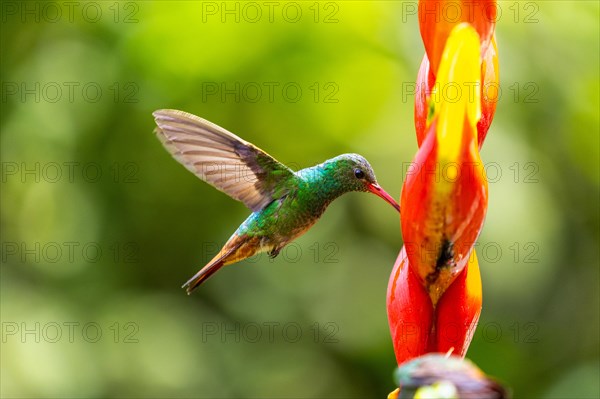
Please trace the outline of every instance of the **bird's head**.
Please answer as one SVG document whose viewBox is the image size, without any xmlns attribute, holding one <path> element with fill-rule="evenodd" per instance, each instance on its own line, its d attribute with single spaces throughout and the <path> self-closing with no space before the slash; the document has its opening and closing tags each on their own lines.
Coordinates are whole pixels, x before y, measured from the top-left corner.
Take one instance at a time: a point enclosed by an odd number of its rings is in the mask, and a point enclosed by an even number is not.
<svg viewBox="0 0 600 399">
<path fill-rule="evenodd" d="M 367 160 L 363 156 L 356 154 L 344 154 L 330 160 L 335 166 L 336 171 L 335 175 L 339 182 L 349 191 L 353 191 L 370 192 L 380 197 L 393 206 L 399 213 L 400 207 L 396 201 L 382 188 L 378 185 L 373 169 Z"/>
</svg>

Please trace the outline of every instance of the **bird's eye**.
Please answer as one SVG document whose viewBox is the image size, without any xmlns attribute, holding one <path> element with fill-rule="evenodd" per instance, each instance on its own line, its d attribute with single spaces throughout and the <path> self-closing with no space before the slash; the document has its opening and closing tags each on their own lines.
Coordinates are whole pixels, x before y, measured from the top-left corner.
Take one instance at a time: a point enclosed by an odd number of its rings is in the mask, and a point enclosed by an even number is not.
<svg viewBox="0 0 600 399">
<path fill-rule="evenodd" d="M 354 171 L 355 177 L 359 179 L 363 179 L 365 176 L 364 172 L 360 169 L 355 169 Z"/>
</svg>

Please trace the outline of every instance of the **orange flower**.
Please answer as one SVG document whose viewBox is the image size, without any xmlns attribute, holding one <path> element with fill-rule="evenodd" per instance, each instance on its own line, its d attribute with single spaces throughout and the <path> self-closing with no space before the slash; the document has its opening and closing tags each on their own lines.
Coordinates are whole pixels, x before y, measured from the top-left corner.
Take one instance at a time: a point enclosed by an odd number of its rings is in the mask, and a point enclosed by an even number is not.
<svg viewBox="0 0 600 399">
<path fill-rule="evenodd" d="M 495 16 L 496 1 L 469 1 L 421 0 L 419 4 L 419 22 L 427 53 L 424 57 L 418 74 L 415 101 L 415 122 L 419 148 L 404 183 L 401 196 L 402 219 L 401 224 L 405 244 L 400 253 L 390 277 L 387 294 L 388 319 L 398 365 L 429 352 L 452 352 L 464 358 L 481 313 L 482 293 L 480 272 L 474 244 L 481 230 L 487 209 L 488 189 L 479 152 L 494 115 L 498 91 L 498 60 L 493 19 L 483 17 Z M 456 21 L 450 21 L 448 10 L 452 6 L 462 13 Z M 470 13 L 464 13 L 470 4 Z"/>
</svg>

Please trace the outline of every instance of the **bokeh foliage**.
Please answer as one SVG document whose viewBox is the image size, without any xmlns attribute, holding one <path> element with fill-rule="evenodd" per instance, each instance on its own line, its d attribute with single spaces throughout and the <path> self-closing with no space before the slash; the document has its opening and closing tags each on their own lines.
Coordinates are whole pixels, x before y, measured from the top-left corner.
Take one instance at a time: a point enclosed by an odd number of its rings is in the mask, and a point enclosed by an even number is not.
<svg viewBox="0 0 600 399">
<path fill-rule="evenodd" d="M 370 160 L 382 185 L 396 197 L 416 148 L 409 86 L 414 80 L 423 50 L 411 1 L 298 2 L 303 14 L 296 24 L 283 17 L 279 3 L 270 21 L 267 6 L 259 2 L 263 15 L 257 22 L 221 13 L 222 2 L 213 2 L 218 14 L 208 14 L 207 2 L 144 1 L 140 2 L 91 2 L 102 11 L 97 21 L 92 9 L 82 12 L 88 2 L 76 2 L 72 21 L 65 3 L 53 3 L 64 14 L 58 19 L 43 2 L 3 2 L 1 56 L 2 259 L 1 276 L 1 393 L 3 397 L 382 397 L 393 389 L 391 375 L 395 364 L 384 307 L 388 276 L 402 242 L 396 213 L 375 196 L 352 194 L 339 199 L 312 230 L 273 262 L 264 256 L 224 269 L 190 298 L 178 287 L 213 256 L 249 211 L 197 179 L 169 157 L 152 134 L 152 111 L 159 108 L 180 108 L 214 121 L 268 151 L 281 161 L 298 168 L 309 166 L 343 152 L 359 152 Z M 483 370 L 511 384 L 516 397 L 598 397 L 599 345 L 599 6 L 594 1 L 498 2 L 502 12 L 497 28 L 503 94 L 481 158 L 502 174 L 491 183 L 488 215 L 478 249 L 484 288 L 484 310 L 469 355 Z M 82 325 L 96 322 L 104 334 L 95 343 L 82 335 Z M 6 334 L 11 327 L 35 329 L 36 322 L 47 334 Z M 297 102 L 281 91 L 288 82 L 303 90 Z M 50 323 L 58 323 L 62 336 L 55 344 L 48 341 Z M 241 89 L 250 83 L 263 88 L 260 99 Z M 240 99 L 222 93 L 221 83 L 232 89 L 240 84 Z M 103 90 L 98 99 L 81 90 L 88 83 Z M 85 246 L 101 249 L 102 255 L 82 253 Z M 62 175 L 56 180 L 50 168 L 58 163 Z M 63 88 L 58 98 L 50 91 L 54 83 Z M 77 84 L 72 99 L 64 82 Z M 66 323 L 76 323 L 72 343 Z M 255 322 L 263 335 L 253 343 Z M 215 84 L 220 90 L 215 96 L 205 92 Z M 51 250 L 57 246 L 63 251 L 58 260 Z M 275 85 L 272 101 L 265 83 Z M 265 323 L 273 323 L 273 340 Z"/>
</svg>

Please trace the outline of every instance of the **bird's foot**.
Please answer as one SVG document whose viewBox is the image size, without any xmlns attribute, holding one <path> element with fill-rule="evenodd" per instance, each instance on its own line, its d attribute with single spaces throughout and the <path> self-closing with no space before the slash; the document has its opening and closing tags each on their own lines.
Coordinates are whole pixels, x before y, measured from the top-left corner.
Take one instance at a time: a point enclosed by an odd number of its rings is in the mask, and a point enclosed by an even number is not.
<svg viewBox="0 0 600 399">
<path fill-rule="evenodd" d="M 280 251 L 280 249 L 276 248 L 275 248 L 268 252 L 269 257 L 272 259 L 276 258 Z"/>
</svg>

